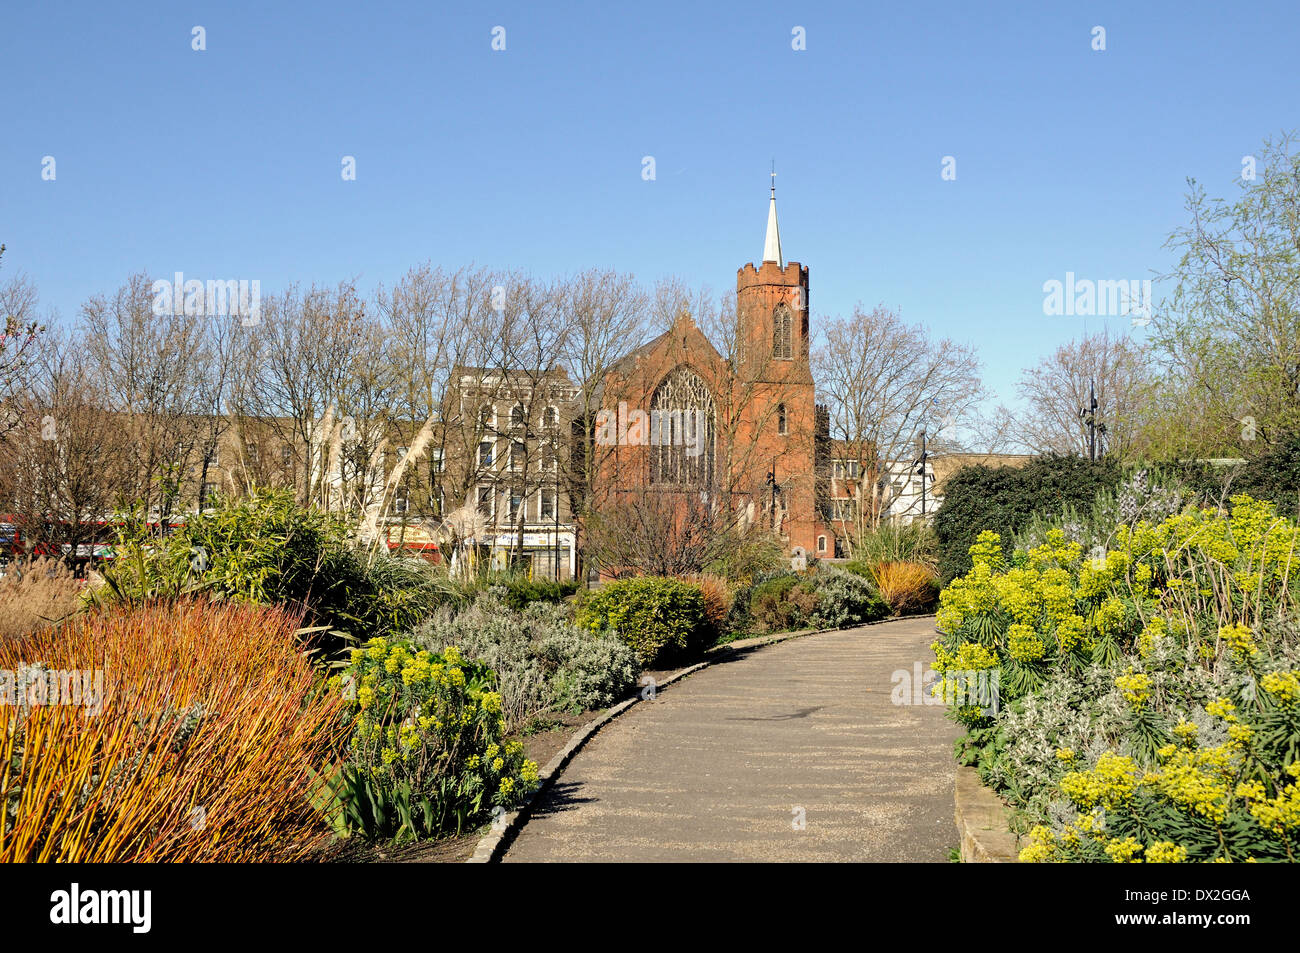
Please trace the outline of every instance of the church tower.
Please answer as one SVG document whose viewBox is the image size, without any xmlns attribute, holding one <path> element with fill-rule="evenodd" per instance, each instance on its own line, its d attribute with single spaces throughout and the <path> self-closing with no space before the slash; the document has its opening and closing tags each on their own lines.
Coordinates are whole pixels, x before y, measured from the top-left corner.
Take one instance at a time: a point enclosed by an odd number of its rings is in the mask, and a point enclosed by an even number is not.
<svg viewBox="0 0 1300 953">
<path fill-rule="evenodd" d="M 739 374 L 750 381 L 812 382 L 809 366 L 809 295 L 808 268 L 796 262 L 785 263 L 782 254 L 773 184 L 770 197 L 763 258 L 758 267 L 749 262 L 738 270 L 737 289 Z"/>
<path fill-rule="evenodd" d="M 789 542 L 815 556 L 816 515 L 815 508 L 815 442 L 817 415 L 813 380 L 809 360 L 809 268 L 783 259 L 773 183 L 770 195 L 763 258 L 757 267 L 749 262 L 737 271 L 737 350 L 736 377 L 744 396 L 744 417 L 749 438 L 741 468 L 747 472 L 747 481 L 771 523 Z"/>
</svg>

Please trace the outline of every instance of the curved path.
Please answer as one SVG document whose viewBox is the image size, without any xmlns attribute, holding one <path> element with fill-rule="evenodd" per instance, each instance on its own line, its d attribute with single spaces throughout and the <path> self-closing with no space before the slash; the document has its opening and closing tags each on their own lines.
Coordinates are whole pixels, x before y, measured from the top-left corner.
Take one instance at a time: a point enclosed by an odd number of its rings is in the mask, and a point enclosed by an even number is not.
<svg viewBox="0 0 1300 953">
<path fill-rule="evenodd" d="M 537 804 L 503 859 L 507 861 L 943 861 L 959 841 L 954 821 L 952 742 L 959 731 L 936 704 L 893 705 L 894 672 L 928 668 L 935 633 L 931 616 L 803 637 L 733 655 L 667 688 L 654 700 L 641 702 L 592 737 Z"/>
</svg>

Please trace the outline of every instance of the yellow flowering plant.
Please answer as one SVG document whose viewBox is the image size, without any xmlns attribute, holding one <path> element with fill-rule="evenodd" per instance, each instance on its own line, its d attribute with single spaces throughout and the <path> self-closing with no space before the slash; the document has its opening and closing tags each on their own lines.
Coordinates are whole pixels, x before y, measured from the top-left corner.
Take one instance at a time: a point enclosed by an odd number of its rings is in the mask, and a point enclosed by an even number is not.
<svg viewBox="0 0 1300 953">
<path fill-rule="evenodd" d="M 1296 554 L 1298 530 L 1271 505 L 1239 494 L 1226 509 L 1189 507 L 1160 519 L 1120 522 L 1102 543 L 1088 548 L 1067 538 L 1060 526 L 1041 527 L 1032 544 L 1005 555 L 998 535 L 983 532 L 970 550 L 972 568 L 941 592 L 934 668 L 943 674 L 942 686 L 970 671 L 995 666 L 1000 675 L 1000 711 L 953 702 L 949 712 L 968 729 L 957 750 L 1016 810 L 1025 861 L 1146 862 L 1300 860 L 1300 635 Z"/>
<path fill-rule="evenodd" d="M 466 658 L 455 645 L 434 653 L 403 640 L 393 641 L 379 637 L 352 651 L 350 666 L 331 682 L 350 702 L 347 715 L 352 730 L 348 758 L 336 786 L 345 828 L 372 837 L 392 837 L 403 840 L 461 831 L 482 822 L 494 807 L 512 808 L 537 787 L 538 765 L 524 757 L 523 743 L 505 738 L 507 728 L 493 670 L 480 662 Z"/>
</svg>

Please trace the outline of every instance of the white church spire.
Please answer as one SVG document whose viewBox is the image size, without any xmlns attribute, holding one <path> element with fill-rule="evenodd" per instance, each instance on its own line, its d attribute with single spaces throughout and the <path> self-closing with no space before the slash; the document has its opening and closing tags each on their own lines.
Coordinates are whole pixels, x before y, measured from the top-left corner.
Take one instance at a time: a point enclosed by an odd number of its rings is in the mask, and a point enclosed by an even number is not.
<svg viewBox="0 0 1300 953">
<path fill-rule="evenodd" d="M 776 262 L 780 268 L 784 268 L 784 261 L 782 257 L 779 234 L 775 198 L 775 171 L 771 172 L 772 180 L 771 193 L 763 258 L 763 262 Z"/>
</svg>

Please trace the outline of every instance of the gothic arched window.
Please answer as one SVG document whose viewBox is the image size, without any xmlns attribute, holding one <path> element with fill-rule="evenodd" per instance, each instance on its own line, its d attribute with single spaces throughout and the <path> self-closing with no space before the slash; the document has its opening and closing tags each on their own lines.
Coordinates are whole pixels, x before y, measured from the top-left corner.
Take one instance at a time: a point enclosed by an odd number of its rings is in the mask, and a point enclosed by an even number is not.
<svg viewBox="0 0 1300 953">
<path fill-rule="evenodd" d="M 687 366 L 679 365 L 665 377 L 653 394 L 650 403 L 650 483 L 662 485 L 707 488 L 715 484 L 715 407 L 713 398 L 701 378 Z"/>
<path fill-rule="evenodd" d="M 779 360 L 789 360 L 793 358 L 792 338 L 793 318 L 791 312 L 785 304 L 780 304 L 774 313 L 773 357 Z"/>
</svg>

